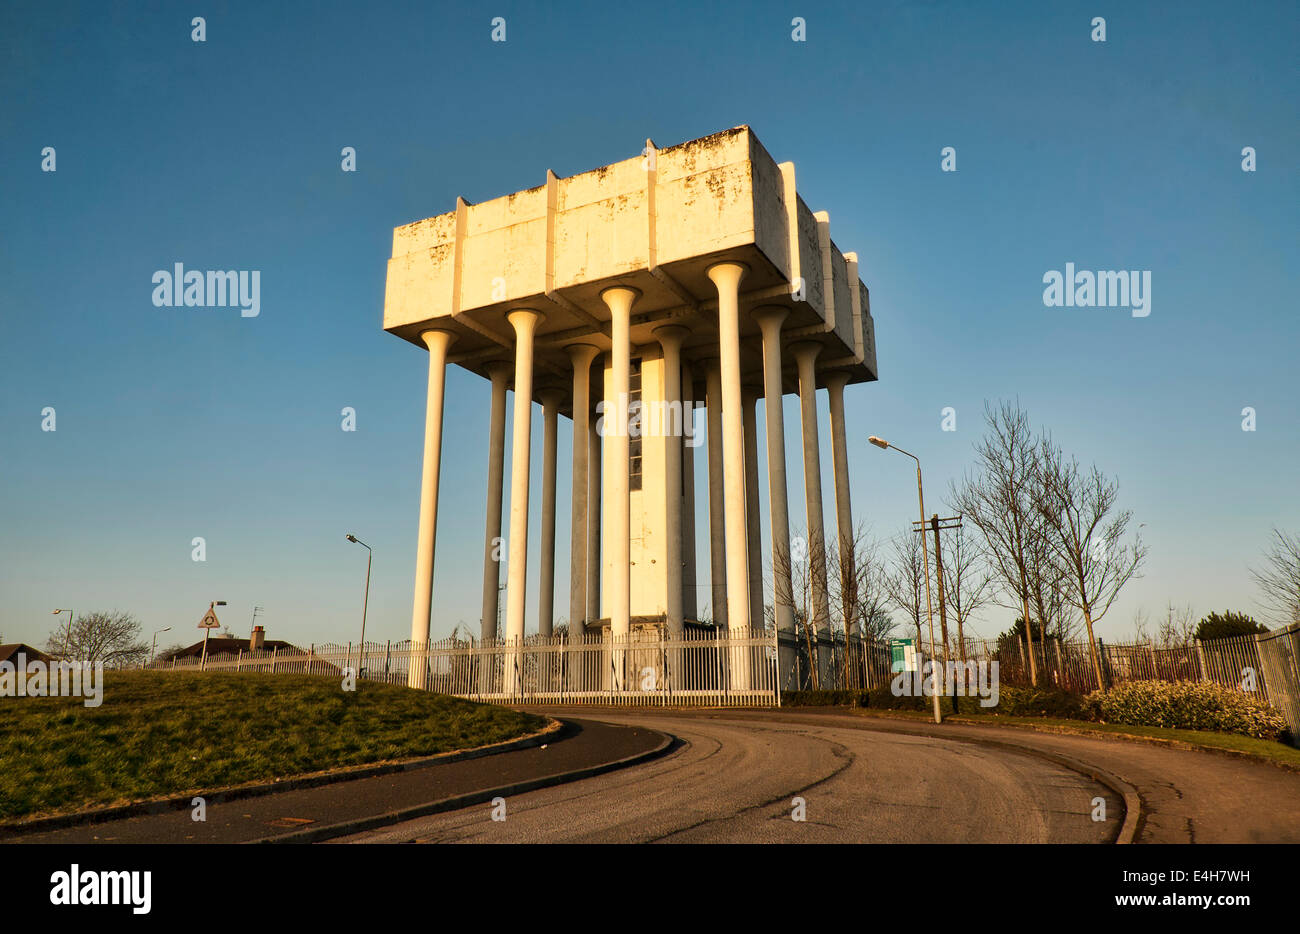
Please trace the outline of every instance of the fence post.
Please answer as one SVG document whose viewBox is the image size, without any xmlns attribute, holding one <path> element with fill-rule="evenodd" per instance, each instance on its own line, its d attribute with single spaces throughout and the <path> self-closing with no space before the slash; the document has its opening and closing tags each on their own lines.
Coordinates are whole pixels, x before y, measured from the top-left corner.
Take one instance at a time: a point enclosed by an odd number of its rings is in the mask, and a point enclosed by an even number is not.
<svg viewBox="0 0 1300 934">
<path fill-rule="evenodd" d="M 241 668 L 242 658 L 242 649 L 237 650 L 236 672 L 239 672 Z"/>
<path fill-rule="evenodd" d="M 1199 680 L 1204 682 L 1209 680 L 1202 643 L 1199 638 L 1194 640 L 1199 671 Z"/>
<path fill-rule="evenodd" d="M 1111 679 L 1108 676 L 1108 661 L 1105 654 L 1104 643 L 1101 637 L 1096 637 L 1098 658 L 1100 670 L 1099 675 L 1104 683 L 1099 685 L 1099 690 L 1106 690 Z"/>
<path fill-rule="evenodd" d="M 273 648 L 271 664 L 271 673 L 275 673 L 276 669 L 276 663 L 278 650 L 278 646 L 274 647 Z"/>
<path fill-rule="evenodd" d="M 1149 640 L 1149 652 L 1153 668 L 1153 680 L 1161 680 L 1158 667 L 1158 662 L 1155 647 L 1154 640 Z"/>
<path fill-rule="evenodd" d="M 310 645 L 307 666 L 307 673 L 311 673 L 314 666 L 314 640 Z"/>
<path fill-rule="evenodd" d="M 1273 704 L 1269 692 L 1269 685 L 1272 680 L 1265 671 L 1264 654 L 1262 650 L 1263 638 L 1267 633 L 1255 633 L 1253 637 L 1256 656 L 1255 680 L 1257 688 L 1262 687 L 1262 691 L 1259 692 L 1266 703 Z M 1238 679 L 1238 687 L 1240 690 L 1241 678 Z"/>
<path fill-rule="evenodd" d="M 1057 680 L 1058 686 L 1065 687 L 1064 681 L 1065 681 L 1062 663 L 1061 648 L 1061 640 L 1058 638 L 1053 641 L 1057 667 Z"/>
</svg>

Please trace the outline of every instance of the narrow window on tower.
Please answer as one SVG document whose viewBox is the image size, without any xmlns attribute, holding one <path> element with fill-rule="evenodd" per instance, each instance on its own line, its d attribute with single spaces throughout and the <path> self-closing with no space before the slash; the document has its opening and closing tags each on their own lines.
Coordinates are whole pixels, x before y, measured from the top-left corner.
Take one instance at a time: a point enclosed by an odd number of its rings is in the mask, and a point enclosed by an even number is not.
<svg viewBox="0 0 1300 934">
<path fill-rule="evenodd" d="M 642 387 L 641 358 L 635 357 L 630 359 L 628 414 L 629 420 L 634 419 L 641 409 Z M 629 484 L 629 491 L 642 491 L 642 432 L 638 430 L 629 440 L 630 467 Z"/>
</svg>

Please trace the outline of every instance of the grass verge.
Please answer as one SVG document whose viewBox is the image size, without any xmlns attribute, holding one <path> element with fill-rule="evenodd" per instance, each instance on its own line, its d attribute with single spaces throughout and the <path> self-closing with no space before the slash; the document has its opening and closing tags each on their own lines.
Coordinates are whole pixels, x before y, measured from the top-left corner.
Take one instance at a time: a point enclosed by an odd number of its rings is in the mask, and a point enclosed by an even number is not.
<svg viewBox="0 0 1300 934">
<path fill-rule="evenodd" d="M 1099 735 L 1121 739 L 1134 739 L 1185 748 L 1192 748 L 1261 760 L 1280 767 L 1300 772 L 1300 750 L 1277 741 L 1257 739 L 1234 734 L 1121 724 L 1099 723 L 1069 719 L 997 715 L 964 714 L 958 715 L 944 715 L 944 722 L 1009 726 L 1044 732 Z M 926 713 L 901 710 L 878 710 L 859 708 L 854 713 L 865 716 L 913 720 L 921 722 L 932 722 L 932 716 Z"/>
<path fill-rule="evenodd" d="M 337 679 L 305 675 L 134 671 L 106 673 L 102 706 L 87 709 L 80 698 L 4 698 L 0 728 L 0 821 L 279 779 L 330 769 L 419 757 L 510 740 L 544 728 L 544 717 L 393 685 L 361 682 L 355 692 L 343 692 Z"/>
</svg>

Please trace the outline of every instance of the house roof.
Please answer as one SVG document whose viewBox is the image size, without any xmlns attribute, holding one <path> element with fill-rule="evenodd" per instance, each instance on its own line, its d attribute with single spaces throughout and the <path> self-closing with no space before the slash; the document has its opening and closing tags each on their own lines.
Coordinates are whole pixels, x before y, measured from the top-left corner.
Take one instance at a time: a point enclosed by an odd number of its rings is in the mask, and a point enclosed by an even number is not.
<svg viewBox="0 0 1300 934">
<path fill-rule="evenodd" d="M 250 640 L 245 638 L 211 637 L 207 641 L 207 652 L 209 656 L 226 653 L 249 652 Z M 159 656 L 159 660 L 164 660 L 198 657 L 203 654 L 204 642 L 200 640 L 192 645 Z M 263 649 L 268 652 L 275 649 L 286 650 L 305 655 L 307 651 L 286 641 L 268 639 L 263 642 Z"/>
<path fill-rule="evenodd" d="M 20 653 L 25 654 L 27 661 L 36 660 L 47 662 L 54 660 L 52 656 L 26 643 L 0 644 L 0 661 L 10 660 Z"/>
</svg>

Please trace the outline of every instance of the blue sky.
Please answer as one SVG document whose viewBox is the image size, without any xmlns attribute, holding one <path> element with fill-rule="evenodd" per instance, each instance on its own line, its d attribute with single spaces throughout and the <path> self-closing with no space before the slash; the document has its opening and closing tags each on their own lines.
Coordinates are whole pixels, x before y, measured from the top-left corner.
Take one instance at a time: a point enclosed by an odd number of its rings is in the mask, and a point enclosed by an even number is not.
<svg viewBox="0 0 1300 934">
<path fill-rule="evenodd" d="M 1300 529 L 1300 419 L 1296 404 L 1297 20 L 1293 4 L 1124 3 L 620 4 L 212 4 L 6 4 L 0 14 L 0 200 L 4 215 L 0 296 L 0 636 L 43 643 L 55 608 L 131 610 L 162 643 L 193 640 L 210 599 L 228 600 L 222 621 L 243 635 L 256 604 L 272 638 L 320 642 L 356 638 L 366 555 L 342 537 L 352 531 L 376 549 L 368 634 L 398 640 L 409 634 L 426 369 L 425 354 L 380 329 L 391 228 L 451 209 L 458 194 L 476 202 L 635 155 L 649 136 L 661 147 L 747 123 L 777 161 L 795 161 L 808 205 L 830 213 L 836 243 L 858 253 L 872 296 L 881 380 L 847 392 L 854 510 L 882 538 L 899 533 L 916 511 L 910 461 L 865 445 L 868 433 L 890 438 L 923 458 L 932 508 L 969 462 L 984 399 L 1015 398 L 1069 451 L 1115 475 L 1152 551 L 1146 570 L 1098 629 L 1104 637 L 1127 633 L 1139 608 L 1258 609 L 1249 573 L 1274 526 Z M 478 620 L 488 384 L 454 367 L 449 374 L 434 634 Z M 261 270 L 261 311 L 153 307 L 151 274 L 178 261 L 191 268 Z M 1065 266 L 1152 271 L 1152 311 L 1044 307 L 1042 275 Z M 567 568 L 568 487 L 561 467 L 557 566 Z M 992 636 L 1014 615 L 995 609 L 975 628 Z M 792 456 L 791 514 L 802 515 L 801 474 Z M 356 147 L 358 172 L 340 172 L 341 147 Z M 207 42 L 191 42 L 191 16 L 206 16 Z M 490 19 L 507 18 L 507 42 L 490 42 Z M 1107 42 L 1090 41 L 1092 17 L 1107 17 Z M 357 432 L 340 431 L 341 407 L 357 409 Z M 956 147 L 957 172 L 940 172 L 942 147 Z M 792 16 L 807 20 L 807 42 L 790 41 Z M 1242 147 L 1257 149 L 1258 172 L 1241 171 Z M 939 430 L 944 406 L 957 409 L 957 432 Z M 207 561 L 191 561 L 192 537 L 207 539 Z M 57 172 L 40 171 L 45 146 L 57 149 Z M 57 431 L 41 431 L 43 407 L 56 408 Z M 1241 431 L 1243 407 L 1257 410 L 1257 431 Z M 529 624 L 536 623 L 536 573 L 530 573 Z M 560 577 L 556 616 L 567 615 L 567 582 Z"/>
</svg>

